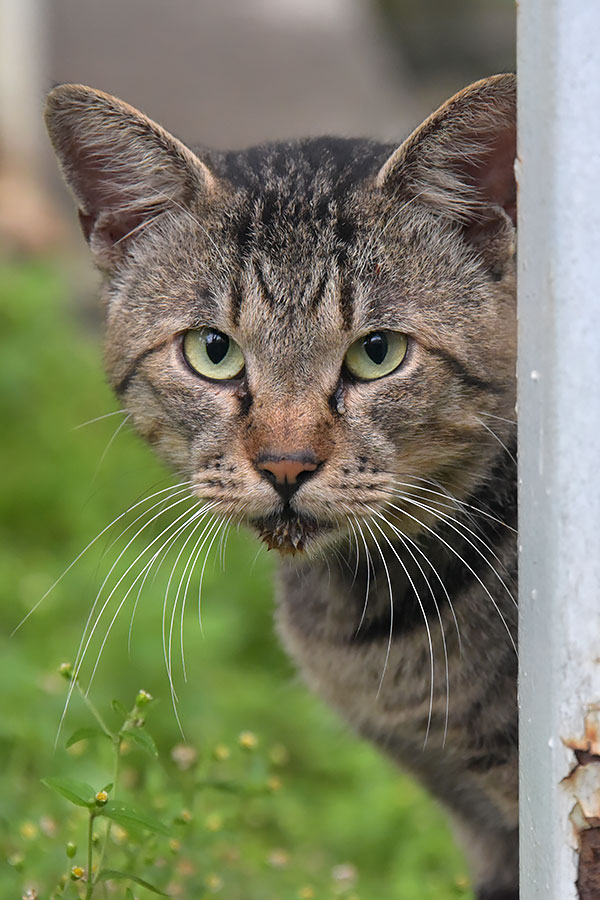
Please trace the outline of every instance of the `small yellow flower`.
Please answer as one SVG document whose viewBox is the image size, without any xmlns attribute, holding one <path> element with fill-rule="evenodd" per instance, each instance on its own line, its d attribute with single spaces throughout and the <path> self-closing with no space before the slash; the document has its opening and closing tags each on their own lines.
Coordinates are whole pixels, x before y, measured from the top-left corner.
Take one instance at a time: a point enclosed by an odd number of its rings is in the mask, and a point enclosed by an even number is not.
<svg viewBox="0 0 600 900">
<path fill-rule="evenodd" d="M 33 840 L 38 837 L 39 831 L 38 826 L 34 823 L 30 821 L 25 821 L 27 822 L 22 823 L 19 830 L 22 837 L 26 840 Z"/>
<path fill-rule="evenodd" d="M 85 875 L 85 870 L 80 866 L 74 866 L 71 870 L 71 879 L 75 881 L 79 880 Z"/>
<path fill-rule="evenodd" d="M 240 747 L 245 750 L 252 751 L 256 749 L 258 745 L 258 738 L 253 732 L 249 731 L 244 731 L 239 734 L 238 740 Z"/>
<path fill-rule="evenodd" d="M 174 853 L 178 853 L 181 848 L 181 843 L 178 839 L 172 838 L 169 841 L 169 846 L 170 850 Z"/>
<path fill-rule="evenodd" d="M 223 744 L 219 744 L 214 747 L 213 753 L 213 757 L 218 761 L 225 761 L 229 759 L 231 754 L 229 748 Z"/>
<path fill-rule="evenodd" d="M 10 866 L 18 870 L 22 869 L 24 862 L 24 858 L 23 854 L 19 853 L 14 853 L 8 857 L 7 861 Z"/>
<path fill-rule="evenodd" d="M 108 800 L 108 793 L 104 790 L 100 790 L 95 796 L 96 803 L 98 806 L 102 806 L 106 804 Z"/>
<path fill-rule="evenodd" d="M 464 890 L 468 889 L 470 884 L 468 877 L 465 875 L 460 875 L 455 879 L 456 886 Z"/>
<path fill-rule="evenodd" d="M 211 874 L 206 877 L 205 883 L 208 890 L 212 893 L 217 893 L 222 889 L 223 885 L 223 881 L 217 874 Z"/>
<path fill-rule="evenodd" d="M 181 810 L 179 817 L 183 823 L 187 824 L 191 822 L 193 817 L 190 811 L 185 808 Z"/>
<path fill-rule="evenodd" d="M 315 893 L 313 887 L 309 885 L 302 887 L 298 892 L 298 896 L 299 900 L 311 900 L 315 897 Z"/>
<path fill-rule="evenodd" d="M 267 780 L 267 786 L 270 791 L 275 792 L 279 791 L 282 787 L 282 780 L 278 776 L 274 775 Z"/>
<path fill-rule="evenodd" d="M 204 821 L 205 827 L 210 831 L 215 832 L 221 830 L 224 824 L 223 817 L 220 813 L 213 812 L 206 817 Z"/>
</svg>

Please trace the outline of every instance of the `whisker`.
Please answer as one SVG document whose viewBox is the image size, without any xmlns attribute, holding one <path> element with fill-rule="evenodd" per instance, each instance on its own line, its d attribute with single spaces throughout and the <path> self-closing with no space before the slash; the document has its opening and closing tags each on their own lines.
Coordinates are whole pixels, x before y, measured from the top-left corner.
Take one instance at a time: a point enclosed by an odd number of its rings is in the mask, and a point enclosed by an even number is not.
<svg viewBox="0 0 600 900">
<path fill-rule="evenodd" d="M 381 558 L 387 580 L 390 605 L 390 627 L 383 669 L 375 699 L 378 699 L 381 691 L 391 651 L 393 631 L 394 612 L 393 599 L 393 591 L 388 567 L 382 550 L 371 528 L 366 519 L 362 522 L 371 534 Z"/>
<path fill-rule="evenodd" d="M 479 410 L 479 415 L 483 415 L 494 419 L 508 423 L 512 425 L 517 425 L 517 419 L 511 419 L 500 416 Z"/>
<path fill-rule="evenodd" d="M 393 531 L 399 539 L 417 566 L 426 583 L 432 598 L 440 628 L 444 657 L 446 697 L 445 721 L 442 742 L 442 750 L 445 746 L 447 737 L 449 714 L 449 664 L 445 632 L 442 618 L 438 603 L 428 578 L 401 531 L 397 528 L 381 513 L 371 510 L 376 515 L 384 521 Z M 431 688 L 429 721 L 431 721 L 433 702 L 433 678 Z M 428 618 L 417 593 L 417 597 L 424 619 Z M 425 739 L 424 747 L 426 747 L 428 730 Z M 433 649 L 431 644 L 431 651 L 433 659 Z M 426 555 L 424 558 L 428 561 Z M 411 541 L 415 546 L 415 542 Z"/>
<path fill-rule="evenodd" d="M 455 507 L 464 510 L 471 510 L 477 515 L 489 519 L 506 528 L 516 534 L 517 530 L 492 514 L 473 505 L 454 497 L 450 492 L 435 490 L 395 479 L 395 484 L 419 490 L 418 491 L 443 497 L 450 500 Z M 415 481 L 419 481 L 440 486 L 437 482 L 417 476 L 407 476 L 414 478 Z"/>
<path fill-rule="evenodd" d="M 378 529 L 401 565 L 404 572 L 413 590 L 423 617 L 426 630 L 430 657 L 430 694 L 428 719 L 423 748 L 425 749 L 427 742 L 431 726 L 433 707 L 434 685 L 434 659 L 432 638 L 428 620 L 418 591 L 405 563 L 388 537 L 379 524 L 372 519 L 373 523 Z M 390 629 L 390 635 L 388 645 L 388 658 L 391 645 L 392 634 Z"/>
<path fill-rule="evenodd" d="M 72 561 L 61 574 L 14 628 L 10 635 L 11 638 L 25 623 L 34 613 L 49 595 L 62 581 L 70 571 L 92 546 L 118 522 L 136 508 L 152 499 L 160 494 L 174 490 L 172 485 L 138 501 L 116 517 L 95 536 Z"/>
<path fill-rule="evenodd" d="M 415 521 L 418 525 L 431 533 L 459 559 L 477 580 L 492 603 L 502 622 L 511 642 L 514 651 L 517 655 L 517 648 L 514 639 L 504 616 L 489 590 L 480 577 L 464 558 L 436 531 L 425 523 L 405 510 L 401 510 L 402 514 Z"/>
<path fill-rule="evenodd" d="M 108 442 L 101 456 L 91 481 L 94 482 L 111 447 L 119 434 L 132 416 L 128 413 L 122 421 L 118 425 Z"/>
<path fill-rule="evenodd" d="M 407 497 L 406 501 L 428 512 L 440 521 L 446 524 L 466 542 L 486 563 L 502 585 L 515 606 L 517 607 L 517 601 L 510 589 L 496 569 L 485 554 L 466 536 L 465 532 L 471 534 L 475 539 L 481 543 L 490 554 L 497 561 L 507 574 L 509 573 L 504 564 L 490 545 L 473 532 L 465 525 L 459 522 L 427 505 L 411 499 Z M 390 503 L 390 507 L 400 512 L 404 512 L 403 508 Z"/>
<path fill-rule="evenodd" d="M 181 585 L 192 556 L 199 544 L 202 550 L 204 536 L 219 524 L 220 520 L 213 517 L 205 526 L 197 540 L 184 568 L 178 587 L 172 609 L 167 642 L 166 627 L 166 611 L 170 586 L 175 569 L 185 547 L 196 533 L 196 528 L 190 535 L 181 549 L 174 564 L 165 593 L 165 598 L 163 606 L 163 621 L 162 625 L 163 641 L 163 653 L 171 691 L 172 698 L 174 702 L 178 700 L 173 681 L 172 672 L 172 637 L 174 626 L 174 622 L 180 594 Z M 193 570 L 193 565 L 190 569 L 190 576 Z"/>
<path fill-rule="evenodd" d="M 108 418 L 118 415 L 128 415 L 127 410 L 120 409 L 110 412 L 104 414 L 91 419 L 87 421 L 74 426 L 71 430 L 76 431 L 81 429 L 89 425 Z"/>
<path fill-rule="evenodd" d="M 476 421 L 497 441 L 507 454 L 512 461 L 517 465 L 517 461 L 514 455 L 509 449 L 504 442 L 486 423 L 482 421 L 476 416 L 475 417 Z"/>
<path fill-rule="evenodd" d="M 198 512 L 194 512 L 189 520 L 184 523 L 174 534 L 170 536 L 167 540 L 144 566 L 142 570 L 136 577 L 120 601 L 116 610 L 105 632 L 85 693 L 87 697 L 90 690 L 105 646 L 109 636 L 121 610 L 127 599 L 140 578 L 150 571 L 156 560 L 164 550 L 166 545 L 168 550 L 180 535 L 196 518 Z M 101 610 L 99 617 L 103 614 Z"/>
</svg>

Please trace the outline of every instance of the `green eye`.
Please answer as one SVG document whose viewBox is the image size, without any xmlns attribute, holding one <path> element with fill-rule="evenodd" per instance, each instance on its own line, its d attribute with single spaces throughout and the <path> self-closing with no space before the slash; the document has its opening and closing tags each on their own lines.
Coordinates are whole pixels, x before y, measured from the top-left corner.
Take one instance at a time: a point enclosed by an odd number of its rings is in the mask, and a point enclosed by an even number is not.
<svg viewBox="0 0 600 900">
<path fill-rule="evenodd" d="M 397 368 L 403 361 L 407 352 L 408 340 L 405 335 L 391 331 L 380 331 L 369 333 L 354 342 L 348 350 L 345 359 L 345 364 L 349 372 L 359 379 L 368 380 L 377 379 L 389 374 Z"/>
<path fill-rule="evenodd" d="M 244 358 L 241 350 L 237 343 L 223 333 L 215 329 L 206 327 L 185 332 L 183 339 L 183 352 L 188 365 L 197 373 L 208 378 L 218 380 L 228 380 L 236 378 L 240 375 L 244 367 Z"/>
</svg>

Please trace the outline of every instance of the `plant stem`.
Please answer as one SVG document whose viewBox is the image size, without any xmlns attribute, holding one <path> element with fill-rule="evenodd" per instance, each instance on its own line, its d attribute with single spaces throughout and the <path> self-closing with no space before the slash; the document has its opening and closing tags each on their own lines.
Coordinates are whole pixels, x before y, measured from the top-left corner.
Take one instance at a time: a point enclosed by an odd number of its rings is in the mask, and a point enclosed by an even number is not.
<svg viewBox="0 0 600 900">
<path fill-rule="evenodd" d="M 93 827 L 95 815 L 94 810 L 90 811 L 88 826 L 88 850 L 87 873 L 87 885 L 85 897 L 85 900 L 90 900 L 92 897 L 94 888 L 94 884 L 92 874 L 93 852 Z"/>
<path fill-rule="evenodd" d="M 93 703 L 82 689 L 77 681 L 76 683 L 76 687 L 85 704 L 100 726 L 103 732 L 114 741 L 116 741 L 117 736 L 106 724 L 101 715 Z"/>
<path fill-rule="evenodd" d="M 113 796 L 116 796 L 117 792 L 119 775 L 122 737 L 116 734 L 113 738 L 114 759 L 113 770 Z M 106 852 L 112 826 L 112 820 L 108 819 L 101 851 L 100 855 L 98 871 L 101 872 Z"/>
</svg>

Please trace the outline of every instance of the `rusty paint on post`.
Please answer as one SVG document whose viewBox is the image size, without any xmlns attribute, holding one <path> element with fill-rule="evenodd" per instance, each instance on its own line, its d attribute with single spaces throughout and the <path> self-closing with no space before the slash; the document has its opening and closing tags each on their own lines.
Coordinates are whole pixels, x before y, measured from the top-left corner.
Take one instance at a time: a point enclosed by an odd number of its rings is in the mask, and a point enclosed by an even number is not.
<svg viewBox="0 0 600 900">
<path fill-rule="evenodd" d="M 561 783 L 573 803 L 569 819 L 573 827 L 573 842 L 579 856 L 576 886 L 579 900 L 598 900 L 600 896 L 600 705 L 591 708 L 585 718 L 583 736 L 578 738 L 567 738 L 562 741 L 574 753 L 576 762 L 569 775 L 564 778 Z"/>
</svg>

